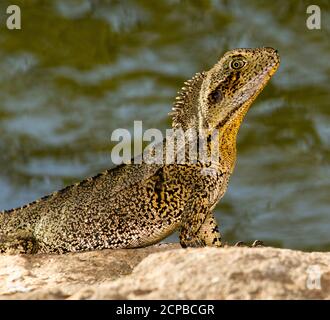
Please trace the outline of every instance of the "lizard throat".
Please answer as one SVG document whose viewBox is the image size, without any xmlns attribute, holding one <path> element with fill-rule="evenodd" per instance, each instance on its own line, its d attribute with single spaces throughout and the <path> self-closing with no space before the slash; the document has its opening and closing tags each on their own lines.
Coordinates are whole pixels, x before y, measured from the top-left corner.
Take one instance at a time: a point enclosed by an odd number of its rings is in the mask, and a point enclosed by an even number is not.
<svg viewBox="0 0 330 320">
<path fill-rule="evenodd" d="M 225 117 L 219 121 L 215 128 L 215 129 L 219 130 L 222 128 L 230 121 L 234 118 L 236 118 L 237 113 L 245 115 L 248 110 L 250 106 L 256 98 L 266 85 L 274 72 L 276 71 L 277 66 L 267 70 L 261 74 L 248 84 L 248 88 L 242 88 L 240 95 L 247 98 L 243 99 L 239 99 L 239 95 L 235 100 L 244 100 L 238 103 L 235 107 L 231 109 Z M 243 117 L 239 116 L 241 122 L 243 119 Z"/>
</svg>

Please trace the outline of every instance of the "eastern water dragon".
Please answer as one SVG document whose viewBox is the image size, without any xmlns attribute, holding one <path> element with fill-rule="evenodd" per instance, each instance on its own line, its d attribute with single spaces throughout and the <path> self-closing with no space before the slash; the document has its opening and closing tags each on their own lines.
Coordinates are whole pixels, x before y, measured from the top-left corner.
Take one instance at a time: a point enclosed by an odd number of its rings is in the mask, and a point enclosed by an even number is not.
<svg viewBox="0 0 330 320">
<path fill-rule="evenodd" d="M 172 113 L 173 128 L 181 128 L 185 133 L 190 129 L 210 132 L 217 131 L 219 135 L 219 157 L 211 175 L 202 171 L 210 165 L 199 161 L 191 163 L 150 164 L 145 162 L 140 163 L 123 164 L 44 197 L 20 208 L 0 212 L 0 253 L 59 253 L 92 250 L 108 248 L 130 248 L 143 247 L 159 242 L 175 231 L 179 231 L 180 242 L 183 247 L 198 246 L 221 246 L 222 242 L 216 221 L 212 211 L 225 192 L 230 176 L 234 169 L 236 158 L 236 137 L 244 116 L 252 103 L 265 86 L 279 66 L 279 57 L 277 51 L 268 47 L 250 49 L 236 49 L 229 51 L 207 72 L 198 73 L 191 79 L 187 81 L 175 101 Z"/>
</svg>

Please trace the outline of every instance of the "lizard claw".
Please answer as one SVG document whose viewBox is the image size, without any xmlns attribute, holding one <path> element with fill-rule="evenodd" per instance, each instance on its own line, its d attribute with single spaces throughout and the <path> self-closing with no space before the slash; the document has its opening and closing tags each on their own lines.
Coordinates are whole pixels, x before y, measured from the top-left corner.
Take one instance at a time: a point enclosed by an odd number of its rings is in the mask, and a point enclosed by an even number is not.
<svg viewBox="0 0 330 320">
<path fill-rule="evenodd" d="M 249 246 L 244 242 L 243 241 L 239 241 L 233 246 L 240 247 L 252 247 L 250 248 L 259 247 L 263 247 L 264 245 L 264 243 L 260 240 L 256 240 L 251 244 L 253 245 Z"/>
<path fill-rule="evenodd" d="M 246 247 L 247 246 L 246 243 L 242 242 L 244 241 L 239 241 L 233 246 L 240 247 Z"/>
<path fill-rule="evenodd" d="M 251 246 L 252 247 L 263 247 L 264 245 L 264 243 L 260 240 L 255 240 Z"/>
</svg>

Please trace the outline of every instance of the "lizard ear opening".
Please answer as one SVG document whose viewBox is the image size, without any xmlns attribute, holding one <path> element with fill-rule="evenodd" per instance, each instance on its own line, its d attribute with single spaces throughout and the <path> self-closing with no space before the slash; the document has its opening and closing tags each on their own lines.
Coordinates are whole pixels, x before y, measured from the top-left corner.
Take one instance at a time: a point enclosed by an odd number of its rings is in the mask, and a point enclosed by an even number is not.
<svg viewBox="0 0 330 320">
<path fill-rule="evenodd" d="M 223 96 L 221 90 L 218 88 L 216 89 L 212 92 L 210 93 L 208 98 L 211 103 L 213 104 L 218 103 L 222 100 Z"/>
</svg>

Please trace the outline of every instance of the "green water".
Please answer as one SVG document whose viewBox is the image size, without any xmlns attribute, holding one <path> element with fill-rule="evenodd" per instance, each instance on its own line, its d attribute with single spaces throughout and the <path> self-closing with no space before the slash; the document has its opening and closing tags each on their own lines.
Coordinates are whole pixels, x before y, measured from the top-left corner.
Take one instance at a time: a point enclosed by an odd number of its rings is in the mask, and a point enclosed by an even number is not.
<svg viewBox="0 0 330 320">
<path fill-rule="evenodd" d="M 308 250 L 330 250 L 330 244 L 330 91 L 330 8 L 329 1 L 311 1 L 320 6 L 322 15 L 321 30 L 307 30 L 306 23 L 308 1 L 77 1 L 16 0 L 22 11 L 22 30 L 6 30 L 6 8 L 11 2 L 1 0 L 0 8 L 0 210 L 16 207 L 111 166 L 110 157 L 112 144 L 110 137 L 113 130 L 120 127 L 133 130 L 133 120 L 143 120 L 144 128 L 168 128 L 170 124 L 167 116 L 176 93 L 184 81 L 195 73 L 210 68 L 226 50 L 238 47 L 270 46 L 278 49 L 281 57 L 281 67 L 249 112 L 239 133 L 237 166 L 226 195 L 215 209 L 225 241 L 230 241 L 262 239 L 269 245 Z"/>
</svg>

